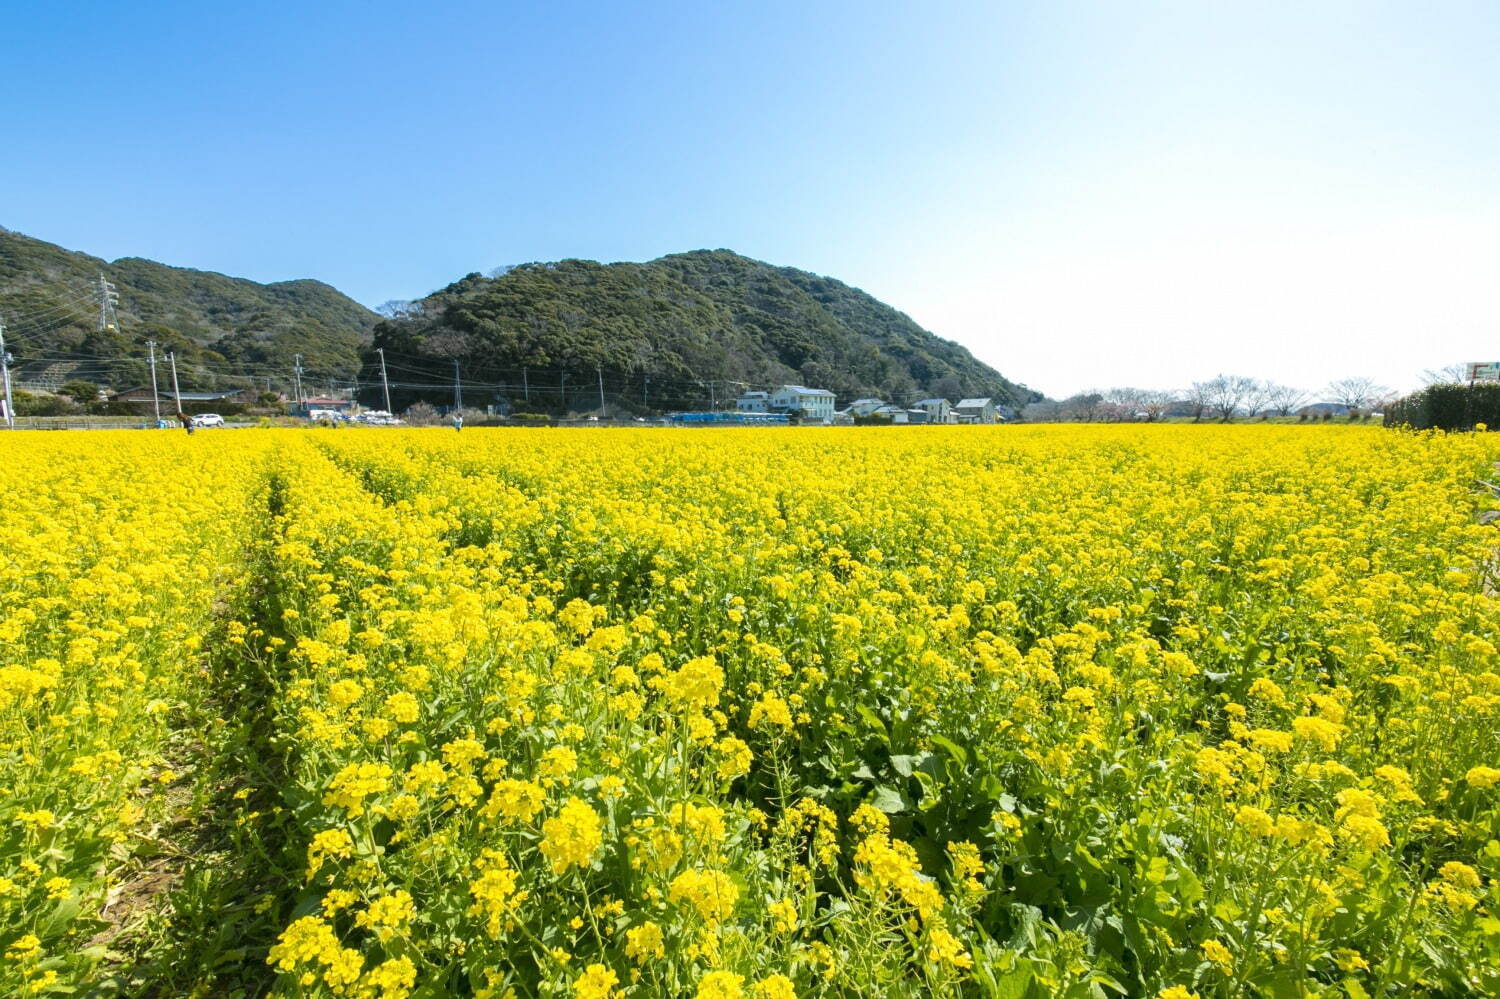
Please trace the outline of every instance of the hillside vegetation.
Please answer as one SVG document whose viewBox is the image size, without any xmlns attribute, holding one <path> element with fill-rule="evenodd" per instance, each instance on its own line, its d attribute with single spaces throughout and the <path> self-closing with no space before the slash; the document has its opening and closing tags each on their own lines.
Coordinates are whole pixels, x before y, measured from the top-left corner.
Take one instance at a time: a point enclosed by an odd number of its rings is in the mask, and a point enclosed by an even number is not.
<svg viewBox="0 0 1500 999">
<path fill-rule="evenodd" d="M 756 261 L 724 249 L 676 254 L 645 263 L 604 264 L 581 260 L 525 264 L 488 278 L 475 273 L 399 310 L 375 329 L 374 341 L 398 367 L 394 403 L 425 397 L 446 403 L 455 359 L 464 375 L 468 403 L 486 401 L 481 392 L 538 409 L 580 408 L 597 404 L 600 380 L 609 399 L 640 410 L 702 405 L 745 388 L 795 382 L 831 389 L 843 403 L 865 394 L 910 402 L 923 395 L 991 396 L 1004 403 L 1023 404 L 1041 397 L 977 360 L 964 347 L 931 334 L 904 314 L 837 280 Z M 378 361 L 371 351 L 361 381 L 368 386 L 379 378 Z"/>
<path fill-rule="evenodd" d="M 267 284 L 130 257 L 110 262 L 0 228 L 0 312 L 21 385 L 55 389 L 74 379 L 120 388 L 146 382 L 146 341 L 175 353 L 183 388 L 242 386 L 249 377 L 289 393 L 293 355 L 301 353 L 309 387 L 344 385 L 358 378 L 368 403 L 383 405 L 377 347 L 385 349 L 395 409 L 420 401 L 450 403 L 456 363 L 469 405 L 505 404 L 537 412 L 596 408 L 602 393 L 611 406 L 642 412 L 720 404 L 744 388 L 799 382 L 833 390 L 842 404 L 867 394 L 910 403 L 925 395 L 986 396 L 1017 406 L 1041 398 L 889 306 L 837 280 L 756 261 L 723 249 L 676 254 L 645 263 L 604 264 L 580 260 L 525 264 L 487 278 L 473 273 L 419 301 L 401 304 L 385 320 L 328 285 L 310 279 Z M 102 274 L 119 296 L 107 329 L 99 330 L 98 280 Z"/>
<path fill-rule="evenodd" d="M 175 350 L 184 387 L 235 381 L 229 375 L 285 376 L 298 352 L 309 369 L 353 372 L 378 316 L 328 285 L 310 279 L 267 284 L 135 258 L 107 261 L 0 228 L 0 320 L 7 324 L 7 344 L 18 360 L 20 380 L 55 381 L 77 378 L 123 387 L 146 379 L 145 340 L 154 339 L 162 350 Z M 117 322 L 111 330 L 98 331 L 97 283 L 101 272 L 118 293 Z"/>
</svg>

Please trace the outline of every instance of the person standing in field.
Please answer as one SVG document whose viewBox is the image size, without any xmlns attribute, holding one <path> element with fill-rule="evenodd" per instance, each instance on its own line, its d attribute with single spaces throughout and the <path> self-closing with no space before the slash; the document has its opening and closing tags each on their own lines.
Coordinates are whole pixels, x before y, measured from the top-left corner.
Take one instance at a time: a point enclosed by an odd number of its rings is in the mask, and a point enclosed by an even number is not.
<svg viewBox="0 0 1500 999">
<path fill-rule="evenodd" d="M 456 432 L 461 432 L 463 425 L 463 417 L 461 413 L 456 411 L 453 416 L 453 425 Z"/>
<path fill-rule="evenodd" d="M 191 417 L 186 413 L 179 411 L 178 418 L 182 425 L 190 436 L 194 429 Z"/>
</svg>

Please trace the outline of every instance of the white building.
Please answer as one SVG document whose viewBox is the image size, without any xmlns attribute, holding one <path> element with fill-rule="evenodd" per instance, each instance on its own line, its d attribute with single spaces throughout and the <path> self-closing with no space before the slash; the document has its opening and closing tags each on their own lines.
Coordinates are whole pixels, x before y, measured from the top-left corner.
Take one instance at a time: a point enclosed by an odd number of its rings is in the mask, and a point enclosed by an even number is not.
<svg viewBox="0 0 1500 999">
<path fill-rule="evenodd" d="M 945 424 L 950 422 L 953 407 L 946 398 L 931 398 L 922 400 L 916 403 L 916 408 L 924 410 L 927 415 L 926 423 L 937 424 Z"/>
<path fill-rule="evenodd" d="M 833 419 L 835 397 L 831 391 L 796 385 L 783 385 L 770 394 L 769 407 L 771 412 L 782 412 L 799 417 L 807 421 L 829 422 Z"/>
<path fill-rule="evenodd" d="M 954 409 L 960 422 L 967 423 L 992 424 L 998 421 L 995 406 L 991 397 L 962 399 Z"/>
<path fill-rule="evenodd" d="M 769 412 L 769 401 L 770 393 L 763 391 L 746 391 L 736 399 L 736 410 L 742 412 L 765 413 Z"/>
<path fill-rule="evenodd" d="M 876 398 L 862 398 L 850 403 L 847 409 L 853 415 L 859 417 L 868 416 L 886 405 L 883 400 Z"/>
<path fill-rule="evenodd" d="M 877 418 L 885 420 L 893 424 L 905 424 L 909 422 L 909 415 L 907 410 L 899 406 L 893 405 L 884 405 L 869 414 Z"/>
</svg>

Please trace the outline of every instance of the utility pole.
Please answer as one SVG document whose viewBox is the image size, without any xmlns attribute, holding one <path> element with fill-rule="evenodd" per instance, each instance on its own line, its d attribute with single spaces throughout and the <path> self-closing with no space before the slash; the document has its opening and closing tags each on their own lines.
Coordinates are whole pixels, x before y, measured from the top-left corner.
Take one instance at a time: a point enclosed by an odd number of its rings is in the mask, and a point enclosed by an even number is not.
<svg viewBox="0 0 1500 999">
<path fill-rule="evenodd" d="M 156 371 L 156 358 L 154 352 L 156 344 L 155 340 L 148 340 L 149 363 L 151 376 L 151 382 L 155 419 L 159 426 L 161 421 Z"/>
<path fill-rule="evenodd" d="M 524 365 L 523 368 L 523 392 L 525 400 L 529 403 L 529 385 L 527 369 Z"/>
<path fill-rule="evenodd" d="M 301 378 L 303 370 L 301 362 L 302 354 L 294 354 L 294 368 L 295 404 L 296 410 L 300 411 L 304 409 L 303 398 L 302 380 Z"/>
<path fill-rule="evenodd" d="M 602 367 L 596 366 L 596 373 L 598 377 L 599 397 L 601 416 L 607 416 L 605 401 L 604 388 L 602 378 Z"/>
<path fill-rule="evenodd" d="M 99 313 L 97 323 L 97 331 L 104 331 L 113 325 L 110 321 L 111 317 L 115 312 L 118 301 L 118 295 L 113 284 L 108 282 L 102 270 L 99 274 L 96 296 L 99 304 Z"/>
<path fill-rule="evenodd" d="M 175 351 L 168 351 L 167 356 L 171 365 L 173 389 L 177 413 L 181 415 L 183 411 L 181 404 L 181 399 L 176 366 L 175 365 Z"/>
<path fill-rule="evenodd" d="M 391 414 L 391 406 L 387 373 L 383 348 L 377 348 L 377 352 L 380 358 L 381 373 L 385 406 L 385 411 Z"/>
<path fill-rule="evenodd" d="M 14 409 L 11 391 L 11 385 L 9 369 L 11 358 L 4 345 L 4 324 L 0 321 L 0 375 L 3 375 L 3 383 L 5 414 L 5 421 L 9 429 L 15 429 L 14 420 Z"/>
<path fill-rule="evenodd" d="M 456 411 L 462 411 L 462 397 L 459 362 L 457 358 L 453 358 L 455 384 L 454 385 L 454 407 Z"/>
<path fill-rule="evenodd" d="M 650 410 L 649 409 L 649 393 L 650 377 L 649 372 L 644 375 L 643 408 Z"/>
</svg>

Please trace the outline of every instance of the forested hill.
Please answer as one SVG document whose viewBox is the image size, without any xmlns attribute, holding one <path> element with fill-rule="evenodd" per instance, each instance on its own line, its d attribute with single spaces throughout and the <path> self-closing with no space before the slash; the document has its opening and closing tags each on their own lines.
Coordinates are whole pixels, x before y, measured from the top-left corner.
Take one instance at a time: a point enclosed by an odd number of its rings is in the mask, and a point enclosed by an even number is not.
<svg viewBox="0 0 1500 999">
<path fill-rule="evenodd" d="M 121 389 L 146 382 L 146 341 L 175 353 L 183 388 L 224 388 L 269 378 L 272 388 L 289 392 L 293 355 L 301 354 L 309 385 L 331 388 L 359 381 L 366 403 L 383 404 L 376 347 L 385 348 L 395 409 L 419 400 L 451 403 L 456 360 L 467 406 L 506 403 L 523 412 L 597 409 L 602 388 L 610 408 L 641 413 L 722 403 L 742 390 L 793 382 L 831 389 L 842 405 L 866 395 L 908 404 L 925 396 L 989 396 L 1017 406 L 1041 397 L 974 358 L 965 348 L 931 334 L 902 313 L 836 280 L 718 250 L 675 254 L 645 263 L 602 264 L 579 260 L 525 264 L 487 278 L 475 273 L 382 319 L 328 285 L 309 279 L 266 284 L 129 257 L 111 262 L 0 228 L 0 317 L 23 387 L 56 388 L 73 379 Z M 101 331 L 98 294 L 101 273 L 118 297 Z"/>
<path fill-rule="evenodd" d="M 354 374 L 378 316 L 319 280 L 298 280 L 266 284 L 134 258 L 107 261 L 0 228 L 0 320 L 7 325 L 7 345 L 17 359 L 19 381 L 43 384 L 79 379 L 120 388 L 143 382 L 147 339 L 154 339 L 162 350 L 174 350 L 184 388 L 222 386 L 239 380 L 234 375 L 268 376 L 283 384 L 297 352 L 311 372 Z M 113 284 L 119 299 L 113 329 L 99 330 L 98 280 L 101 274 Z"/>
<path fill-rule="evenodd" d="M 863 395 L 908 403 L 925 396 L 989 396 L 1014 405 L 1039 399 L 1041 395 L 1010 381 L 958 345 L 926 331 L 907 316 L 843 282 L 787 267 L 776 267 L 724 250 L 679 253 L 648 262 L 603 264 L 581 260 L 526 264 L 484 278 L 476 272 L 421 300 L 401 305 L 375 329 L 374 346 L 385 349 L 396 407 L 418 398 L 448 403 L 457 360 L 468 406 L 508 398 L 518 410 L 586 409 L 597 406 L 601 380 L 607 401 L 624 409 L 642 411 L 701 406 L 743 390 L 796 382 L 834 391 L 841 406 Z M 379 378 L 378 358 L 370 351 L 360 381 L 366 387 Z"/>
</svg>

